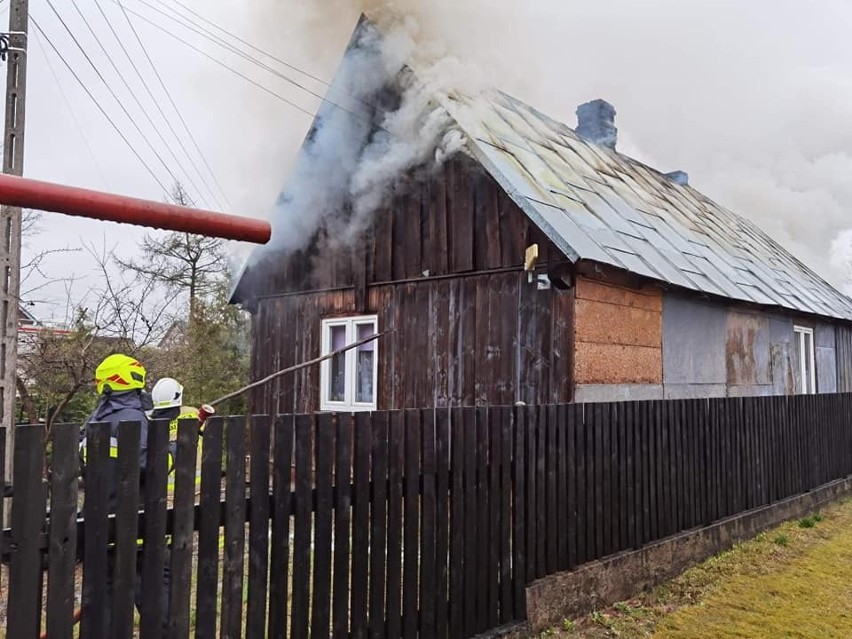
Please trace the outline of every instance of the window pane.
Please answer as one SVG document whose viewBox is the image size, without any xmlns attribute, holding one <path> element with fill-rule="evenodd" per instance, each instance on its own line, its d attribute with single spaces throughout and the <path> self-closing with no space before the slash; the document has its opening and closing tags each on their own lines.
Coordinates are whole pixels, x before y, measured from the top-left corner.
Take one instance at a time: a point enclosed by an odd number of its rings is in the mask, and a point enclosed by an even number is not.
<svg viewBox="0 0 852 639">
<path fill-rule="evenodd" d="M 330 327 L 331 339 L 330 338 L 331 351 L 335 351 L 345 347 L 346 345 L 346 327 L 342 325 L 340 326 L 334 326 Z"/>
<path fill-rule="evenodd" d="M 815 387 L 814 380 L 814 372 L 812 367 L 813 361 L 813 338 L 812 334 L 803 334 L 804 346 L 805 379 L 804 384 L 805 393 L 809 394 L 814 392 Z"/>
<path fill-rule="evenodd" d="M 796 392 L 802 394 L 806 392 L 805 381 L 803 377 L 803 354 L 804 350 L 803 335 L 798 329 L 794 334 L 795 336 L 795 348 L 793 360 L 794 362 L 795 382 Z"/>
<path fill-rule="evenodd" d="M 358 324 L 356 328 L 357 330 L 356 342 L 366 339 L 375 334 L 375 326 L 371 321 L 370 323 Z M 359 347 L 359 351 L 362 350 L 373 351 L 375 346 L 375 340 Z"/>
<path fill-rule="evenodd" d="M 329 401 L 340 402 L 345 401 L 345 353 L 333 357 L 329 366 L 329 391 L 328 395 Z M 332 326 L 330 329 L 330 338 L 331 351 L 338 350 L 346 346 L 346 326 Z"/>
<path fill-rule="evenodd" d="M 375 399 L 374 378 L 374 370 L 376 365 L 375 356 L 375 341 L 358 347 L 356 365 L 356 394 L 355 401 L 359 403 L 373 403 Z M 357 342 L 369 337 L 375 333 L 375 327 L 372 322 L 367 324 L 357 324 Z"/>
</svg>

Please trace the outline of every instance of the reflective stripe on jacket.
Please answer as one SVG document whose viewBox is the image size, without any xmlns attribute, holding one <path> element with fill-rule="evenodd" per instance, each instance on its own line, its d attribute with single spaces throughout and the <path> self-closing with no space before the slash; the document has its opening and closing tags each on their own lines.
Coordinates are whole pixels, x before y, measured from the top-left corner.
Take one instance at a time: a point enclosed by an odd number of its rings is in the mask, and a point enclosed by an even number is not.
<svg viewBox="0 0 852 639">
<path fill-rule="evenodd" d="M 171 441 L 176 443 L 178 432 L 179 424 L 182 420 L 199 419 L 199 411 L 191 407 L 181 407 L 178 416 L 171 420 L 169 427 Z M 197 446 L 195 484 L 197 495 L 201 480 L 201 461 L 203 442 L 203 423 L 199 429 L 199 436 Z M 170 503 L 173 501 L 173 496 L 175 481 L 174 467 L 170 465 L 170 470 L 168 487 Z M 156 410 L 152 415 L 156 415 Z"/>
</svg>

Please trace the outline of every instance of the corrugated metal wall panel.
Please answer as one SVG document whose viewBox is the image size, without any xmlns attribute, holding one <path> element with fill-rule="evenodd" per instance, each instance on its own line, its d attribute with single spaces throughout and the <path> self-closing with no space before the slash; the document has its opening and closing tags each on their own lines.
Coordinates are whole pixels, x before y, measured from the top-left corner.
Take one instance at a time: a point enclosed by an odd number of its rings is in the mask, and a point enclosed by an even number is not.
<svg viewBox="0 0 852 639">
<path fill-rule="evenodd" d="M 845 393 L 852 392 L 852 326 L 844 325 L 837 327 L 836 334 L 838 380 L 837 388 L 838 392 Z"/>
</svg>

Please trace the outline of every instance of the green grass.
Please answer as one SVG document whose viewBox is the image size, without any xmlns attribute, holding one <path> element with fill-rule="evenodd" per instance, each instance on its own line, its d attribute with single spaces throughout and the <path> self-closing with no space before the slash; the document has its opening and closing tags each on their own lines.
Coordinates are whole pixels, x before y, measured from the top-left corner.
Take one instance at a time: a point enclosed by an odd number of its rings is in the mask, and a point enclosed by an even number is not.
<svg viewBox="0 0 852 639">
<path fill-rule="evenodd" d="M 777 533 L 773 538 L 773 543 L 782 546 L 787 546 L 789 543 L 789 536 L 785 533 Z"/>
<path fill-rule="evenodd" d="M 784 524 L 728 551 L 721 553 L 685 572 L 677 578 L 633 599 L 573 620 L 568 620 L 548 636 L 594 639 L 657 637 L 661 639 L 695 639 L 737 637 L 760 639 L 794 636 L 844 639 L 852 635 L 852 599 L 849 595 L 852 588 L 852 502 L 847 499 L 828 508 L 824 514 L 817 513 Z"/>
<path fill-rule="evenodd" d="M 803 517 L 798 520 L 798 524 L 800 528 L 811 528 L 815 527 L 818 522 L 822 520 L 822 516 L 817 514 Z"/>
</svg>

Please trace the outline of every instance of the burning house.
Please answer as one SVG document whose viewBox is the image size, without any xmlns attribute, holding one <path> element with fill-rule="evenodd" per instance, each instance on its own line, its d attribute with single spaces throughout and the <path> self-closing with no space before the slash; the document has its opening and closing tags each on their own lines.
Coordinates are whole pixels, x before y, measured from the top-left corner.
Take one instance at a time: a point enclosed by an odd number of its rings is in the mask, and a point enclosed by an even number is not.
<svg viewBox="0 0 852 639">
<path fill-rule="evenodd" d="M 852 302 L 749 221 L 730 212 L 690 186 L 684 172 L 662 173 L 618 152 L 614 107 L 600 100 L 580 106 L 575 130 L 504 93 L 489 91 L 470 96 L 436 91 L 405 64 L 404 55 L 391 56 L 374 27 L 362 20 L 302 150 L 290 183 L 280 201 L 272 248 L 257 251 L 241 275 L 232 298 L 252 312 L 252 374 L 255 379 L 331 351 L 376 332 L 390 331 L 377 341 L 263 388 L 255 398 L 255 412 L 339 411 L 453 406 L 844 392 L 852 391 Z"/>
</svg>

